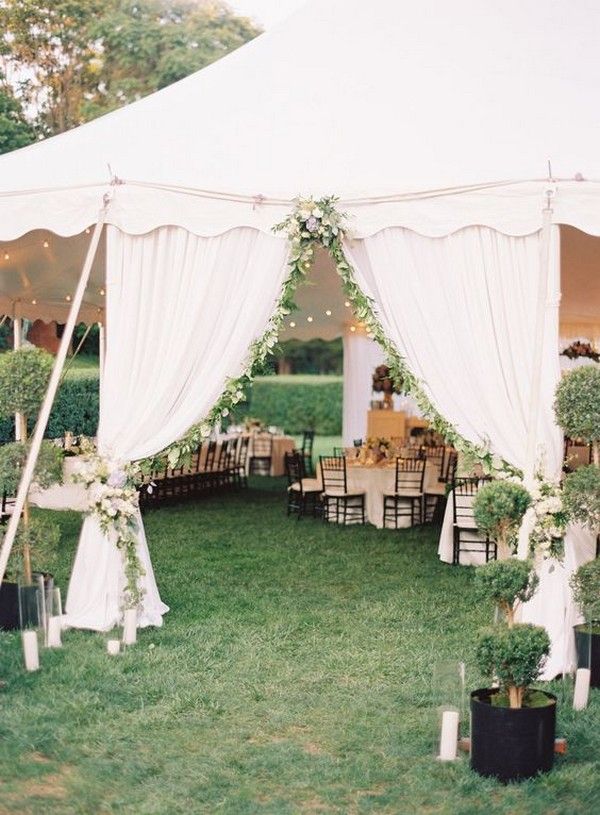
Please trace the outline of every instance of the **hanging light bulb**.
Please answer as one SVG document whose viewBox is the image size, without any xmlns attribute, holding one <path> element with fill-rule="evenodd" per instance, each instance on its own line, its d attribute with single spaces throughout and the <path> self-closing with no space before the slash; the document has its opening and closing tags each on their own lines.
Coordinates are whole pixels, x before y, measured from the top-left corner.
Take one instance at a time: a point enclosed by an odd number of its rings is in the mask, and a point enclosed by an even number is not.
<svg viewBox="0 0 600 815">
<path fill-rule="evenodd" d="M 345 307 L 348 308 L 349 308 L 351 304 L 350 303 L 347 299 L 344 304 Z"/>
<path fill-rule="evenodd" d="M 355 326 L 351 326 L 350 329 L 350 331 L 354 333 L 355 331 L 356 333 L 356 328 Z"/>
<path fill-rule="evenodd" d="M 102 287 L 102 289 L 100 289 L 100 295 L 103 296 L 105 295 L 105 291 Z"/>
<path fill-rule="evenodd" d="M 289 325 L 290 325 L 290 328 L 294 328 L 296 327 L 296 323 L 292 321 Z"/>
<path fill-rule="evenodd" d="M 86 234 L 90 234 L 90 230 L 91 232 L 90 228 L 86 228 L 85 231 Z"/>
<path fill-rule="evenodd" d="M 308 316 L 307 318 L 307 322 L 311 323 L 313 322 L 313 318 L 312 316 Z"/>
<path fill-rule="evenodd" d="M 49 242 L 46 240 L 44 240 L 43 243 L 43 248 L 48 248 L 49 246 Z"/>
<path fill-rule="evenodd" d="M 66 295 L 66 298 L 65 298 L 67 302 L 71 302 L 71 298 L 72 299 L 70 295 Z"/>
<path fill-rule="evenodd" d="M 34 298 L 31 302 L 32 305 L 37 305 L 37 300 L 35 299 Z"/>
<path fill-rule="evenodd" d="M 4 257 L 5 260 L 9 260 L 10 258 L 10 256 L 8 252 L 5 252 Z"/>
<path fill-rule="evenodd" d="M 326 316 L 330 316 L 332 315 L 332 311 L 328 309 L 325 312 Z"/>
</svg>

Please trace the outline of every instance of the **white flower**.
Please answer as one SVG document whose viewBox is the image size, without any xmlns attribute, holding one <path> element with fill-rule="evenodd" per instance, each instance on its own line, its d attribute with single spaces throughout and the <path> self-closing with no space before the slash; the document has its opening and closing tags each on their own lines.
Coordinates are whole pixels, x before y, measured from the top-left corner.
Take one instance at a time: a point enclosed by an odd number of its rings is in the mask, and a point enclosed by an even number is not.
<svg viewBox="0 0 600 815">
<path fill-rule="evenodd" d="M 312 216 L 316 218 L 322 218 L 324 214 L 322 210 L 318 207 L 315 207 L 312 211 Z"/>
</svg>

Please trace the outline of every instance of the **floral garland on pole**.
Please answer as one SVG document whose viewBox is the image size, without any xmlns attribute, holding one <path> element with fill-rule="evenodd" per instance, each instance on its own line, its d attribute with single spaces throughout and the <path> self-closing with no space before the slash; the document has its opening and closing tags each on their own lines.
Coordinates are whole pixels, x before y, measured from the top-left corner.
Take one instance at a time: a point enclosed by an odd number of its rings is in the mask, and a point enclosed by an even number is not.
<svg viewBox="0 0 600 815">
<path fill-rule="evenodd" d="M 115 535 L 115 544 L 122 554 L 126 581 L 123 600 L 125 609 L 135 609 L 140 605 L 144 592 L 140 585 L 140 579 L 145 573 L 137 553 L 137 518 L 139 498 L 136 486 L 141 480 L 141 470 L 138 464 L 114 461 L 100 455 L 91 444 L 82 448 L 83 458 L 78 469 L 72 476 L 73 481 L 84 484 L 88 490 L 89 500 L 88 511 L 91 516 L 96 518 L 102 531 L 107 535 Z"/>
</svg>

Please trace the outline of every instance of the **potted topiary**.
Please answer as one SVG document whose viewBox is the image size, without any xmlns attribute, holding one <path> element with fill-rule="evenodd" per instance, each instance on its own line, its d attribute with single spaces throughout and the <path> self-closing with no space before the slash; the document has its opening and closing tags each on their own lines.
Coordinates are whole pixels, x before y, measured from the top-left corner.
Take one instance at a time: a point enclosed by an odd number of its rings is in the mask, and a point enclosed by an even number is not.
<svg viewBox="0 0 600 815">
<path fill-rule="evenodd" d="M 0 449 L 0 492 L 11 495 L 16 493 L 28 452 L 27 436 L 28 422 L 35 419 L 44 396 L 53 365 L 52 355 L 31 345 L 27 345 L 20 349 L 0 355 L 0 420 L 19 413 L 21 426 L 20 431 L 21 441 L 3 445 Z M 38 554 L 44 549 L 39 547 L 40 527 L 35 532 L 29 529 L 31 522 L 29 503 L 24 504 L 20 542 L 13 562 L 17 561 L 19 565 L 10 572 L 18 575 L 24 587 L 33 587 L 32 545 L 38 545 Z M 43 442 L 34 473 L 33 486 L 45 488 L 62 481 L 62 450 L 49 442 Z M 17 585 L 3 582 L 0 592 L 0 606 L 7 604 L 6 615 L 9 619 L 14 612 L 14 597 L 19 595 Z M 50 541 L 56 536 L 44 526 Z"/>
<path fill-rule="evenodd" d="M 586 623 L 575 626 L 575 634 L 578 662 L 578 667 L 590 668 L 590 684 L 594 687 L 600 687 L 600 560 L 596 559 L 581 565 L 572 576 L 570 582 L 575 601 L 586 619 Z"/>
<path fill-rule="evenodd" d="M 517 542 L 518 532 L 526 512 L 531 503 L 531 497 L 528 491 L 520 484 L 508 481 L 496 480 L 484 485 L 476 494 L 473 504 L 473 513 L 478 529 L 497 542 L 500 556 L 506 557 L 515 550 Z"/>
<path fill-rule="evenodd" d="M 530 562 L 513 559 L 491 562 L 478 568 L 475 580 L 475 589 L 478 596 L 492 599 L 503 613 L 505 620 L 481 633 L 477 647 L 476 655 L 481 673 L 497 680 L 497 687 L 480 688 L 471 693 L 471 767 L 480 775 L 494 777 L 503 782 L 525 779 L 550 770 L 553 764 L 556 714 L 556 697 L 550 693 L 530 688 L 531 683 L 537 679 L 550 648 L 549 636 L 543 627 L 515 623 L 515 612 L 519 604 L 530 600 L 537 587 L 537 579 Z"/>
<path fill-rule="evenodd" d="M 567 436 L 572 439 L 577 439 L 592 445 L 593 463 L 600 468 L 600 366 L 594 365 L 589 365 L 572 370 L 564 375 L 557 388 L 554 406 L 557 420 Z"/>
</svg>

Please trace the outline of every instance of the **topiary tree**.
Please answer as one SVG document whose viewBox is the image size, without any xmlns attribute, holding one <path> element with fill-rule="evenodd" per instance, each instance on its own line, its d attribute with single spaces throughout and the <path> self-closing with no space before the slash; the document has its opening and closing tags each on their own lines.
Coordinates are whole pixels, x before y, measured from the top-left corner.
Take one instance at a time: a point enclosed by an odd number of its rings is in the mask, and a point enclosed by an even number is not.
<svg viewBox="0 0 600 815">
<path fill-rule="evenodd" d="M 56 557 L 60 536 L 60 529 L 58 525 L 43 517 L 32 517 L 27 526 L 21 525 L 16 536 L 10 563 L 11 567 L 8 573 L 11 579 L 16 580 L 25 578 L 25 564 L 27 560 L 25 554 L 26 550 L 32 570 L 39 571 L 45 571 L 51 569 Z"/>
<path fill-rule="evenodd" d="M 538 586 L 538 578 L 532 568 L 531 562 L 511 558 L 492 562 L 478 568 L 475 579 L 475 588 L 477 596 L 493 600 L 505 615 L 503 623 L 481 632 L 476 651 L 477 660 L 482 673 L 496 676 L 502 690 L 507 693 L 510 708 L 521 708 L 527 686 L 538 677 L 545 657 L 549 652 L 550 644 L 548 635 L 544 628 L 514 623 L 517 604 L 531 600 Z"/>
<path fill-rule="evenodd" d="M 8 493 L 15 493 L 26 460 L 28 449 L 26 442 L 28 421 L 36 418 L 45 394 L 53 365 L 53 358 L 47 351 L 26 344 L 23 348 L 0 355 L 0 419 L 20 413 L 21 421 L 21 442 L 3 447 L 0 465 L 4 487 Z M 38 485 L 46 487 L 62 478 L 62 468 L 57 478 L 49 480 L 58 473 L 56 467 L 57 456 L 53 457 L 46 447 L 46 453 L 38 463 Z M 28 584 L 32 582 L 31 552 L 28 533 L 24 532 L 22 552 L 23 560 L 23 577 Z M 26 500 L 23 511 L 23 525 L 28 528 L 30 522 L 29 504 Z"/>
<path fill-rule="evenodd" d="M 563 376 L 557 388 L 554 407 L 558 423 L 568 437 L 581 440 L 592 445 L 594 465 L 600 466 L 600 366 L 594 365 L 587 365 L 568 372 Z"/>
<path fill-rule="evenodd" d="M 578 521 L 587 526 L 594 532 L 600 531 L 600 468 L 593 465 L 579 468 L 565 477 L 563 487 L 563 504 L 571 519 Z"/>
<path fill-rule="evenodd" d="M 531 624 L 518 624 L 511 627 L 504 625 L 495 627 L 482 632 L 477 647 L 476 656 L 479 667 L 484 674 L 496 677 L 501 690 L 507 694 L 510 708 L 522 708 L 524 695 L 530 684 L 538 678 L 545 658 L 550 652 L 550 639 L 545 629 Z"/>
<path fill-rule="evenodd" d="M 475 577 L 474 589 L 476 596 L 482 599 L 489 598 L 498 606 L 504 615 L 509 628 L 514 624 L 514 617 L 517 605 L 529 601 L 533 596 L 538 587 L 539 579 L 532 567 L 532 562 L 513 558 L 506 560 L 492 561 L 477 569 Z"/>
<path fill-rule="evenodd" d="M 600 559 L 596 559 L 581 565 L 572 576 L 570 582 L 575 601 L 584 615 L 594 621 L 600 621 Z"/>
<path fill-rule="evenodd" d="M 524 516 L 532 500 L 528 491 L 520 484 L 507 481 L 497 480 L 484 485 L 478 492 L 473 503 L 473 510 L 474 518 L 478 528 L 487 534 L 501 546 L 512 549 L 516 547 L 518 531 Z"/>
</svg>

